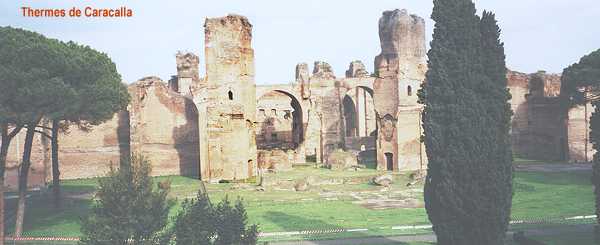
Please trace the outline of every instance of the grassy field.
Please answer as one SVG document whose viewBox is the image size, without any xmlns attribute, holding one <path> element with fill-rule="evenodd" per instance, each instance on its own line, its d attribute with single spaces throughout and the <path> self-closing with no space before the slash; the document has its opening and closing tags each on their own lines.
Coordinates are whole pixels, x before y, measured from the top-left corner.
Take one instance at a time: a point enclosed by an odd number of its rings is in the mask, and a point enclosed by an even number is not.
<svg viewBox="0 0 600 245">
<path fill-rule="evenodd" d="M 517 165 L 537 164 L 564 164 L 567 162 L 563 161 L 552 161 L 536 159 L 532 159 L 513 154 L 513 163 Z"/>
<path fill-rule="evenodd" d="M 428 224 L 425 208 L 401 208 L 377 210 L 369 209 L 357 203 L 353 196 L 356 192 L 366 197 L 375 196 L 391 197 L 415 189 L 422 189 L 422 186 L 408 188 L 404 185 L 408 182 L 408 175 L 395 175 L 396 182 L 389 191 L 365 182 L 350 183 L 339 185 L 322 185 L 305 192 L 295 192 L 285 188 L 271 187 L 259 192 L 253 183 L 206 184 L 211 200 L 217 201 L 227 196 L 231 199 L 241 197 L 246 205 L 250 222 L 259 224 L 261 231 L 266 232 L 347 228 L 368 228 L 369 232 L 358 235 L 366 236 L 399 234 L 389 228 L 399 225 Z M 544 173 L 530 172 L 518 172 L 514 179 L 515 194 L 513 200 L 513 219 L 528 219 L 546 217 L 566 217 L 593 214 L 595 210 L 589 172 Z M 97 184 L 97 179 L 63 181 L 63 188 L 67 197 L 63 210 L 53 210 L 49 194 L 43 193 L 33 196 L 29 199 L 25 225 L 25 236 L 80 236 L 79 225 L 80 217 L 86 215 L 92 204 L 92 196 Z M 337 172 L 324 169 L 317 169 L 307 167 L 277 176 L 278 181 L 291 183 L 295 180 L 310 175 L 323 179 L 352 180 L 363 180 L 378 173 L 374 170 L 350 171 Z M 156 178 L 157 181 L 172 180 L 171 198 L 179 200 L 195 196 L 200 187 L 200 182 L 194 179 L 178 176 Z M 10 216 L 11 207 L 14 211 L 14 199 L 10 199 L 7 204 L 9 215 L 7 222 L 9 233 L 12 229 L 13 221 Z M 416 194 L 415 198 L 422 202 L 422 194 Z M 174 206 L 172 214 L 178 212 L 179 206 Z M 285 187 L 285 183 L 277 186 Z"/>
</svg>

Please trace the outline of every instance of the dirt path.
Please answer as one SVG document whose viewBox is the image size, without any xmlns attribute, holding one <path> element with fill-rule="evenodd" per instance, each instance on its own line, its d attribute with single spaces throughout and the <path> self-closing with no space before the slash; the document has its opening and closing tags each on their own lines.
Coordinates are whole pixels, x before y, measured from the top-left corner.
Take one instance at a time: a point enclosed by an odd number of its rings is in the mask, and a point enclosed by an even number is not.
<svg viewBox="0 0 600 245">
<path fill-rule="evenodd" d="M 434 234 L 430 234 L 426 235 L 399 236 L 383 237 L 357 238 L 345 239 L 331 240 L 309 241 L 300 241 L 265 243 L 271 245 L 382 245 L 393 244 L 397 245 L 402 244 L 408 242 L 435 242 L 436 239 Z"/>
<path fill-rule="evenodd" d="M 427 234 L 423 235 L 415 235 L 399 236 L 381 237 L 359 238 L 313 241 L 301 241 L 281 242 L 265 243 L 271 245 L 385 245 L 400 245 L 409 242 L 435 242 L 436 238 L 434 234 Z M 585 224 L 587 225 L 574 225 L 552 228 L 527 229 L 525 232 L 527 236 L 537 236 L 552 235 L 568 233 L 592 233 L 594 229 L 594 225 Z M 512 239 L 513 232 L 507 232 L 507 239 Z"/>
</svg>

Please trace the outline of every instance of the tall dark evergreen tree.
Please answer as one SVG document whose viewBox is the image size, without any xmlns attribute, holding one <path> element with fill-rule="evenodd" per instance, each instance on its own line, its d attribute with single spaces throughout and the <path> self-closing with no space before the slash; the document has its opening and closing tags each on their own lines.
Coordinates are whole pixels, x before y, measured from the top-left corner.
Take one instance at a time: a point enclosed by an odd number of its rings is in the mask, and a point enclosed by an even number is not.
<svg viewBox="0 0 600 245">
<path fill-rule="evenodd" d="M 489 148 L 484 153 L 489 154 L 484 161 L 480 163 L 484 168 L 481 173 L 481 177 L 477 179 L 477 185 L 484 188 L 480 202 L 492 205 L 481 205 L 480 215 L 487 218 L 485 230 L 485 241 L 496 241 L 501 245 L 509 224 L 513 193 L 512 186 L 513 173 L 510 131 L 512 111 L 510 103 L 511 95 L 507 87 L 506 68 L 504 46 L 500 39 L 501 32 L 494 14 L 485 10 L 482 15 L 480 27 L 481 33 L 481 60 L 485 75 L 489 78 L 488 83 L 482 83 L 482 89 L 479 93 L 482 104 L 486 106 L 486 114 L 488 135 L 485 139 Z"/>
<path fill-rule="evenodd" d="M 428 60 L 429 69 L 426 76 L 426 80 L 419 93 L 420 102 L 425 105 L 423 116 L 425 143 L 429 162 L 424 194 L 427 211 L 439 244 L 454 244 L 458 245 L 483 244 L 494 245 L 503 243 L 510 212 L 512 172 L 510 146 L 508 131 L 510 116 L 510 107 L 506 102 L 511 97 L 507 95 L 503 47 L 499 40 L 499 30 L 493 15 L 487 13 L 482 21 L 476 14 L 475 5 L 469 0 L 434 0 L 432 19 L 436 22 Z"/>
</svg>

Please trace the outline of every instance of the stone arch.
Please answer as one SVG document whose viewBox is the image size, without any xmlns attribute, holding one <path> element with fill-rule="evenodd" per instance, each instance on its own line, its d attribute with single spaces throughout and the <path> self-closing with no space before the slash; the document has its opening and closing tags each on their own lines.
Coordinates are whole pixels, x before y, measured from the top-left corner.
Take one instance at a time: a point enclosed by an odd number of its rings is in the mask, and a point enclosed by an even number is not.
<svg viewBox="0 0 600 245">
<path fill-rule="evenodd" d="M 359 137 L 376 136 L 377 132 L 376 113 L 374 103 L 374 91 L 369 87 L 360 85 L 348 89 L 342 99 L 342 108 L 343 112 L 347 112 L 348 109 L 343 106 L 348 105 L 354 105 L 354 121 L 351 125 L 356 126 L 356 132 L 354 135 Z M 352 104 L 347 100 L 348 96 L 351 100 Z M 346 121 L 344 125 L 348 125 Z M 344 131 L 345 133 L 347 128 L 346 127 Z M 362 93 L 363 90 L 366 93 Z"/>
<path fill-rule="evenodd" d="M 345 95 L 342 101 L 342 103 L 345 127 L 344 133 L 346 137 L 355 137 L 357 132 L 356 122 L 358 121 L 356 113 L 356 106 L 353 99 L 348 95 Z"/>
<path fill-rule="evenodd" d="M 360 163 L 375 168 L 376 164 L 377 147 L 376 143 L 377 139 L 377 117 L 375 109 L 373 91 L 370 87 L 359 85 L 349 89 L 343 95 L 341 103 L 344 126 L 344 149 L 357 153 Z"/>
<path fill-rule="evenodd" d="M 274 116 L 281 117 L 284 119 L 291 117 L 292 124 L 291 125 L 291 143 L 293 143 L 292 147 L 283 147 L 286 148 L 297 148 L 305 141 L 305 128 L 304 130 L 305 111 L 298 97 L 289 91 L 282 89 L 267 89 L 269 90 L 264 90 L 257 93 L 257 101 L 259 105 L 258 121 L 265 120 L 269 120 L 264 122 L 263 121 L 258 133 L 259 134 L 263 134 L 271 131 L 265 128 L 274 126 L 270 124 L 273 120 L 277 120 Z M 260 102 L 267 96 L 275 94 L 282 95 L 290 99 L 290 104 L 291 110 L 281 112 L 277 111 L 277 115 L 272 115 L 266 116 L 264 114 L 272 110 L 278 111 L 275 108 L 261 108 Z M 260 148 L 270 148 L 266 142 L 267 139 L 272 140 L 272 136 L 275 135 L 280 136 L 279 133 L 271 133 L 271 135 L 263 135 L 256 140 L 262 140 L 262 144 L 257 142 Z M 274 118 L 269 118 L 271 116 Z M 261 117 L 266 117 L 262 119 Z"/>
<path fill-rule="evenodd" d="M 302 110 L 302 114 L 303 122 L 307 123 L 309 117 L 308 112 L 311 105 L 309 101 L 304 99 L 301 95 L 301 87 L 291 84 L 286 84 L 282 85 L 261 85 L 256 87 L 256 95 L 257 101 L 266 94 L 274 91 L 282 93 L 296 100 L 300 106 Z"/>
<path fill-rule="evenodd" d="M 373 88 L 366 86 L 365 86 L 359 85 L 361 86 L 356 86 L 356 88 L 360 88 L 365 90 L 366 91 L 372 96 L 374 96 L 374 92 Z"/>
</svg>

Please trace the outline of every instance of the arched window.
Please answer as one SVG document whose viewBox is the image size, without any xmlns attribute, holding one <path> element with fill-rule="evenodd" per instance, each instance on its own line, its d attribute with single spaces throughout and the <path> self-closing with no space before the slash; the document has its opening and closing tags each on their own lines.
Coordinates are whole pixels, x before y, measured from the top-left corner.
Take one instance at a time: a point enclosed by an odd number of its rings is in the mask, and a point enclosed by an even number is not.
<svg viewBox="0 0 600 245">
<path fill-rule="evenodd" d="M 412 87 L 409 85 L 407 88 L 407 94 L 408 96 L 412 96 Z"/>
<path fill-rule="evenodd" d="M 233 100 L 233 92 L 230 90 L 228 93 L 229 100 Z"/>
</svg>

